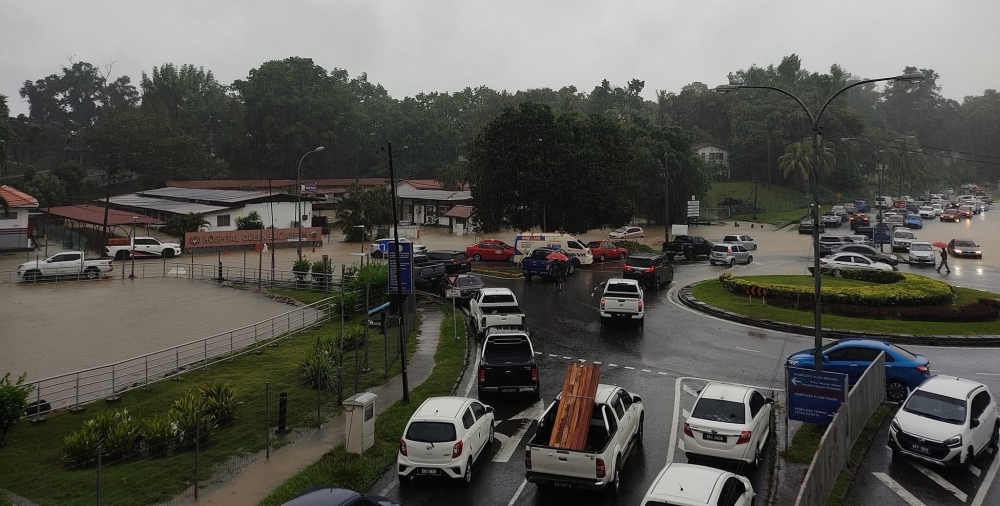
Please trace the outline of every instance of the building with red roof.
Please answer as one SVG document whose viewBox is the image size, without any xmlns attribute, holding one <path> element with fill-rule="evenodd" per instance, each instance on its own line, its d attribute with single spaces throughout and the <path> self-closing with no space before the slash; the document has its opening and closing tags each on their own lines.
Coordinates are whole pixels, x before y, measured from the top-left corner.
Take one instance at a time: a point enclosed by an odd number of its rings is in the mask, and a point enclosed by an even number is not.
<svg viewBox="0 0 1000 506">
<path fill-rule="evenodd" d="M 34 209 L 38 209 L 38 200 L 34 197 L 7 185 L 0 185 L 0 197 L 4 205 L 0 207 L 0 250 L 23 250 L 36 248 L 33 228 L 29 223 L 29 213 Z"/>
</svg>

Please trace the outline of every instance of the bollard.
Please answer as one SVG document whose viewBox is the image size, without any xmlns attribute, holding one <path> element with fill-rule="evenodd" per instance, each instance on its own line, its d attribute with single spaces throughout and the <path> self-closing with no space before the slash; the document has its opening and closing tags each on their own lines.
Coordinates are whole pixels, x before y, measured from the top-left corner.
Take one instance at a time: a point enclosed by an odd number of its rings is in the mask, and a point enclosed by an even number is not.
<svg viewBox="0 0 1000 506">
<path fill-rule="evenodd" d="M 222 281 L 224 280 L 223 271 L 223 265 L 221 260 L 219 260 L 218 265 L 218 281 Z"/>
<path fill-rule="evenodd" d="M 266 458 L 269 459 L 270 453 L 270 440 L 269 417 L 269 390 L 269 382 L 265 382 L 265 407 L 264 411 L 265 419 L 265 438 L 266 454 Z"/>
<path fill-rule="evenodd" d="M 97 452 L 97 461 L 96 484 L 96 504 L 99 506 L 101 505 L 102 473 L 102 457 L 103 449 L 101 445 L 98 445 Z"/>
<path fill-rule="evenodd" d="M 282 434 L 286 432 L 287 412 L 287 393 L 282 391 L 279 395 L 278 425 L 275 434 Z"/>
<path fill-rule="evenodd" d="M 198 500 L 198 482 L 199 484 L 198 474 L 200 447 L 201 417 L 201 412 L 199 409 L 196 413 L 196 425 L 195 446 L 194 469 L 194 499 Z"/>
</svg>

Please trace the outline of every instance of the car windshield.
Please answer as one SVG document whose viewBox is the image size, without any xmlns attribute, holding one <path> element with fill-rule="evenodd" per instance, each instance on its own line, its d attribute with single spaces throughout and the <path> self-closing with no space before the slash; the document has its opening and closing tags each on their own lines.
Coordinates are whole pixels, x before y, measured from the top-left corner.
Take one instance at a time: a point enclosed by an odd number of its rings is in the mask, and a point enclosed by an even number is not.
<svg viewBox="0 0 1000 506">
<path fill-rule="evenodd" d="M 909 239 L 914 239 L 915 237 L 913 233 L 906 231 L 898 231 L 894 234 L 896 238 Z"/>
<path fill-rule="evenodd" d="M 637 297 L 639 292 L 638 286 L 636 284 L 617 282 L 609 282 L 606 289 L 606 293 L 627 294 L 633 295 Z"/>
<path fill-rule="evenodd" d="M 931 251 L 933 247 L 929 244 L 913 243 L 915 244 L 911 244 L 910 250 L 913 251 Z"/>
<path fill-rule="evenodd" d="M 691 416 L 698 419 L 726 423 L 745 424 L 745 405 L 739 402 L 716 399 L 703 398 L 697 401 Z"/>
<path fill-rule="evenodd" d="M 497 364 L 526 363 L 531 362 L 533 356 L 531 348 L 527 340 L 522 339 L 516 340 L 507 338 L 496 341 L 487 341 L 483 353 L 483 360 L 489 364 Z"/>
<path fill-rule="evenodd" d="M 640 268 L 652 267 L 654 264 L 652 259 L 644 258 L 633 258 L 629 257 L 627 261 L 627 265 L 631 267 L 642 267 Z"/>
<path fill-rule="evenodd" d="M 960 425 L 964 423 L 966 418 L 966 408 L 965 401 L 922 390 L 918 390 L 911 395 L 903 409 L 907 412 L 934 420 L 952 424 Z"/>
<path fill-rule="evenodd" d="M 958 247 L 975 247 L 976 245 L 974 242 L 970 241 L 955 241 L 955 246 Z"/>
<path fill-rule="evenodd" d="M 504 303 L 516 303 L 514 296 L 510 294 L 494 294 L 492 295 L 485 295 L 481 303 L 485 304 Z"/>
<path fill-rule="evenodd" d="M 626 231 L 626 229 L 624 228 L 618 228 L 613 231 L 613 232 L 620 233 L 625 233 Z"/>
<path fill-rule="evenodd" d="M 443 422 L 412 422 L 409 427 L 406 434 L 405 439 L 418 442 L 435 443 L 441 443 L 454 441 L 457 439 L 455 427 L 453 423 Z"/>
</svg>

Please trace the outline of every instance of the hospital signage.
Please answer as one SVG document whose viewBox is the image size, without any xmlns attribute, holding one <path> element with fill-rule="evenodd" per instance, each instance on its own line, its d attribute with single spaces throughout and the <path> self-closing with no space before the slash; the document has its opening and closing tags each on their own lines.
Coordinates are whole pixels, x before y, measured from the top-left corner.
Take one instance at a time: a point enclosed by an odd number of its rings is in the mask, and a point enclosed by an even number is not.
<svg viewBox="0 0 1000 506">
<path fill-rule="evenodd" d="M 318 243 L 322 241 L 322 227 L 303 227 L 301 237 L 297 228 L 219 231 L 197 232 L 186 232 L 184 244 L 186 249 L 246 246 L 253 246 L 261 244 L 294 243 L 299 241 L 307 243 Z"/>
</svg>

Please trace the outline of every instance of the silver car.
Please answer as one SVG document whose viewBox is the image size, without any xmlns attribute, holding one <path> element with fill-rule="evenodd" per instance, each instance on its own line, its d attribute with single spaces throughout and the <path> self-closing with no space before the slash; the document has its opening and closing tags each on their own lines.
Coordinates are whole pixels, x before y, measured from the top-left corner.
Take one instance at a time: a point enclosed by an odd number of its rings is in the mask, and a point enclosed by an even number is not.
<svg viewBox="0 0 1000 506">
<path fill-rule="evenodd" d="M 743 246 L 748 250 L 752 251 L 757 249 L 757 245 L 752 237 L 745 235 L 726 235 L 723 239 L 722 243 L 727 244 L 739 244 Z"/>
<path fill-rule="evenodd" d="M 922 264 L 928 264 L 934 267 L 936 260 L 936 255 L 932 244 L 928 242 L 918 241 L 910 243 L 910 248 L 908 254 L 908 260 L 911 265 Z"/>
<path fill-rule="evenodd" d="M 616 229 L 609 233 L 609 238 L 616 239 L 627 239 L 644 238 L 644 230 L 640 227 L 631 226 L 627 227 L 623 227 Z"/>
<path fill-rule="evenodd" d="M 711 253 L 709 259 L 711 265 L 726 265 L 731 267 L 738 263 L 750 264 L 753 260 L 753 256 L 745 247 L 739 244 L 718 244 L 712 247 Z"/>
</svg>

